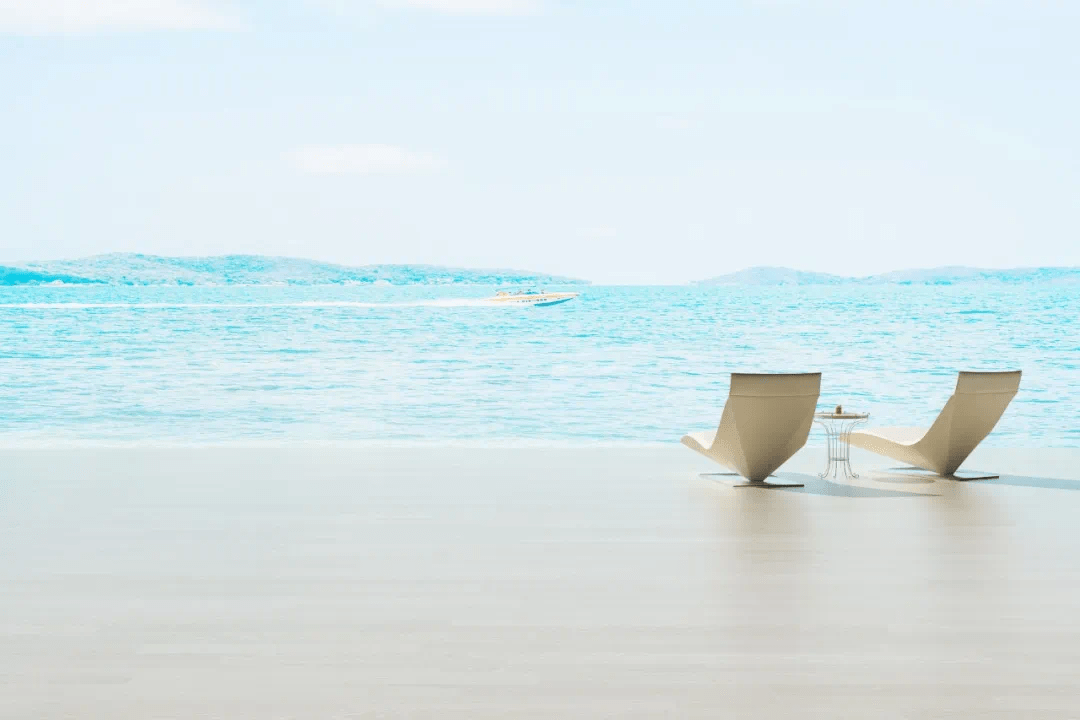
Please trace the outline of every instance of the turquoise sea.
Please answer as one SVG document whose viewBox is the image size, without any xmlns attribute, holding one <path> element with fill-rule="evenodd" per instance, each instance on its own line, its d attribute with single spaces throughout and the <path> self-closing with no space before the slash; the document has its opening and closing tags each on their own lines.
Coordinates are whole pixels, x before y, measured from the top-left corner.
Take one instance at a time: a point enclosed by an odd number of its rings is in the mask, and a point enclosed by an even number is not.
<svg viewBox="0 0 1080 720">
<path fill-rule="evenodd" d="M 958 369 L 1023 369 L 1021 391 L 988 442 L 1000 446 L 1079 446 L 1080 435 L 1080 285 L 982 281 L 951 284 L 728 285 L 709 287 L 612 287 L 545 284 L 545 289 L 575 289 L 583 294 L 574 301 L 550 308 L 505 308 L 482 301 L 498 288 L 539 279 L 506 275 L 455 277 L 421 267 L 404 276 L 357 277 L 307 276 L 298 265 L 295 278 L 279 268 L 261 284 L 259 267 L 237 279 L 214 266 L 197 275 L 163 268 L 152 282 L 110 277 L 83 283 L 63 267 L 52 273 L 18 274 L 8 267 L 0 303 L 0 445 L 343 443 L 552 445 L 673 443 L 685 432 L 716 426 L 732 371 L 823 371 L 821 406 L 870 411 L 873 425 L 926 425 L 950 396 Z"/>
</svg>

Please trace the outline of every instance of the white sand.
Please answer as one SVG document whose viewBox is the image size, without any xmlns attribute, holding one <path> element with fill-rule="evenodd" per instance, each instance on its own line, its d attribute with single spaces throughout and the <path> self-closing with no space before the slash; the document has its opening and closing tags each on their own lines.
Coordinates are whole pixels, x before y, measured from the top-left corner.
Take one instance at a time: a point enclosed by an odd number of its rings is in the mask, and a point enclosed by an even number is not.
<svg viewBox="0 0 1080 720">
<path fill-rule="evenodd" d="M 159 719 L 221 718 L 846 717 L 1080 717 L 1080 451 L 980 451 L 966 467 L 1019 474 L 974 484 L 886 476 L 828 484 L 809 475 L 806 490 L 738 490 L 694 474 L 715 468 L 683 447 L 656 450 L 7 450 L 0 457 L 0 718 Z M 824 451 L 810 447 L 784 471 L 815 471 Z M 857 470 L 879 461 L 857 454 Z"/>
</svg>

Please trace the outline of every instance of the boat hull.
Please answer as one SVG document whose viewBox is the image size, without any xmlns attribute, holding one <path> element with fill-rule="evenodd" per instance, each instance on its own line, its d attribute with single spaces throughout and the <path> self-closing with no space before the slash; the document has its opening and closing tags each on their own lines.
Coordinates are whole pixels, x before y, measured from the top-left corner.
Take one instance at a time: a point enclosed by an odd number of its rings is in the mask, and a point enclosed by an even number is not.
<svg viewBox="0 0 1080 720">
<path fill-rule="evenodd" d="M 573 296 L 569 297 L 559 298 L 555 299 L 542 301 L 534 303 L 534 306 L 539 307 L 551 306 L 561 304 L 569 301 L 573 299 Z"/>
<path fill-rule="evenodd" d="M 551 306 L 564 303 L 577 297 L 578 293 L 545 293 L 547 294 L 525 295 L 500 295 L 489 299 L 490 301 L 500 305 L 524 306 L 539 307 Z"/>
</svg>

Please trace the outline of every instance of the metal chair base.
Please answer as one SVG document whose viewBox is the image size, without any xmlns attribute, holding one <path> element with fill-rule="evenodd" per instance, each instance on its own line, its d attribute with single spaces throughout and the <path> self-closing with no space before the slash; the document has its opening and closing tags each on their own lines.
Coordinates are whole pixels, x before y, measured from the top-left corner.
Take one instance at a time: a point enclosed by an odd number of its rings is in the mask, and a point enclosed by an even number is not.
<svg viewBox="0 0 1080 720">
<path fill-rule="evenodd" d="M 731 487 L 740 488 L 745 488 L 750 487 L 767 489 L 776 488 L 799 487 L 805 487 L 804 483 L 771 483 L 763 481 L 753 482 L 748 481 L 743 483 L 732 484 Z M 716 472 L 714 473 L 699 473 L 699 477 L 724 476 L 730 477 L 733 476 L 741 476 L 737 473 L 731 472 Z M 774 474 L 768 477 L 776 477 Z"/>
<path fill-rule="evenodd" d="M 735 484 L 731 487 L 740 488 L 754 488 L 767 489 L 782 488 L 805 487 L 804 483 L 773 483 L 761 481 L 762 482 L 750 482 Z"/>
<path fill-rule="evenodd" d="M 999 479 L 1001 475 L 995 474 L 979 474 L 955 473 L 952 475 L 942 475 L 933 471 L 914 467 L 900 467 L 898 468 L 888 468 L 887 471 L 894 474 L 903 474 L 927 477 L 926 476 L 959 481 L 972 481 L 994 479 Z"/>
</svg>

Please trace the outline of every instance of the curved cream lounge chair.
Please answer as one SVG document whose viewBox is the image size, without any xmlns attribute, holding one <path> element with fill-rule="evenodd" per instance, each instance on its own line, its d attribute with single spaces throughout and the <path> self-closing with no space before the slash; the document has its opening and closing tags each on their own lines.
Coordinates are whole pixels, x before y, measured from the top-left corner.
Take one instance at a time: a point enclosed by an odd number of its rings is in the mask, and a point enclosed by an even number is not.
<svg viewBox="0 0 1080 720">
<path fill-rule="evenodd" d="M 820 389 L 821 373 L 791 374 L 754 374 L 732 373 L 729 396 L 723 410 L 719 426 L 715 432 L 692 433 L 683 437 L 681 443 L 736 472 L 727 474 L 740 475 L 749 481 L 735 487 L 802 487 L 800 483 L 766 483 L 765 479 L 805 445 L 812 424 Z"/>
<path fill-rule="evenodd" d="M 929 429 L 907 428 L 885 428 L 873 430 L 855 431 L 850 434 L 850 444 L 907 463 L 917 468 L 958 480 L 993 479 L 998 475 L 957 476 L 956 471 L 983 439 L 991 432 L 1017 392 L 1021 377 L 1021 371 L 1005 372 L 960 372 L 955 391 Z"/>
</svg>

